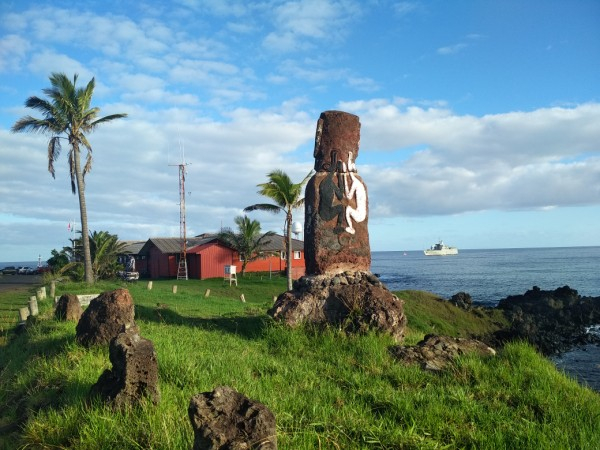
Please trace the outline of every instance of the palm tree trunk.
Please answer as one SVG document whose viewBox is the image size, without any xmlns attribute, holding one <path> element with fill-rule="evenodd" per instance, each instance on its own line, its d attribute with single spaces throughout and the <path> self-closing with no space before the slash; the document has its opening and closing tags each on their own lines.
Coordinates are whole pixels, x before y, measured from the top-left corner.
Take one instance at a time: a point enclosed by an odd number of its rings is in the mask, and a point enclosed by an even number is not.
<svg viewBox="0 0 600 450">
<path fill-rule="evenodd" d="M 82 240 L 82 244 L 84 256 L 84 260 L 85 282 L 89 284 L 94 284 L 94 279 L 92 267 L 89 237 L 85 196 L 85 186 L 83 176 L 80 165 L 80 154 L 78 145 L 73 145 L 75 171 L 76 173 L 77 188 L 79 200 Z"/>
<path fill-rule="evenodd" d="M 287 249 L 287 287 L 288 291 L 292 289 L 292 212 L 290 208 L 287 213 L 286 227 Z"/>
</svg>

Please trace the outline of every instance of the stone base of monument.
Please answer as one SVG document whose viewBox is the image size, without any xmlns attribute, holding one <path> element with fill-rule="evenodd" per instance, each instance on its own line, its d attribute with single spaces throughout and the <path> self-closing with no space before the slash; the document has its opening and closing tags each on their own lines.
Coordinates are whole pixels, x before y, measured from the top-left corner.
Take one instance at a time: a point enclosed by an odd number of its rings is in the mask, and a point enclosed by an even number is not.
<svg viewBox="0 0 600 450">
<path fill-rule="evenodd" d="M 402 301 L 388 290 L 372 272 L 359 271 L 333 274 L 305 276 L 294 282 L 293 290 L 285 292 L 278 297 L 274 305 L 268 312 L 275 320 L 281 321 L 292 327 L 302 323 L 327 324 L 338 326 L 349 332 L 360 332 L 375 330 L 389 334 L 399 343 L 403 340 L 407 323 Z"/>
</svg>

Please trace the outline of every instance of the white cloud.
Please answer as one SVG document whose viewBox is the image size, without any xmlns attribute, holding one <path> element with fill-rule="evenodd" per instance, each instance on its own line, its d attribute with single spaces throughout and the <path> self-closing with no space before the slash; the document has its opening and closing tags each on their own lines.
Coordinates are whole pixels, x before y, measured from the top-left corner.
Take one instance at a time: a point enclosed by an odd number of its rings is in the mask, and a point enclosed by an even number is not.
<svg viewBox="0 0 600 450">
<path fill-rule="evenodd" d="M 54 72 L 63 72 L 67 74 L 78 74 L 80 80 L 89 80 L 94 76 L 90 70 L 83 64 L 79 61 L 65 54 L 58 53 L 51 51 L 45 51 L 40 53 L 35 53 L 32 55 L 28 64 L 30 71 L 35 74 L 47 76 L 47 74 Z"/>
<path fill-rule="evenodd" d="M 360 159 L 369 161 L 363 172 L 370 189 L 370 198 L 376 210 L 385 211 L 392 215 L 417 215 L 446 214 L 495 209 L 507 210 L 526 208 L 542 208 L 554 205 L 587 205 L 600 203 L 600 130 L 592 124 L 600 121 L 600 104 L 587 104 L 572 108 L 551 108 L 478 117 L 454 115 L 450 110 L 412 106 L 402 108 L 382 101 L 344 104 L 345 109 L 360 115 L 362 127 Z M 383 168 L 377 165 L 384 151 L 395 153 L 409 152 L 404 162 Z M 422 148 L 415 153 L 413 148 Z"/>
<path fill-rule="evenodd" d="M 453 45 L 441 47 L 437 49 L 437 53 L 441 55 L 450 55 L 458 53 L 463 50 L 467 47 L 467 44 L 463 43 L 459 43 Z"/>
<path fill-rule="evenodd" d="M 30 44 L 27 40 L 20 36 L 12 34 L 0 38 L 0 72 L 15 71 L 20 70 L 22 62 L 24 61 L 26 54 L 30 49 Z"/>
<path fill-rule="evenodd" d="M 326 40 L 329 45 L 340 41 L 347 33 L 349 24 L 361 14 L 361 7 L 359 3 L 349 0 L 300 0 L 286 2 L 275 8 L 273 14 L 273 23 L 275 30 L 267 35 L 264 40 L 265 47 L 271 50 L 284 53 L 288 52 L 305 51 L 315 47 L 316 43 Z"/>
</svg>

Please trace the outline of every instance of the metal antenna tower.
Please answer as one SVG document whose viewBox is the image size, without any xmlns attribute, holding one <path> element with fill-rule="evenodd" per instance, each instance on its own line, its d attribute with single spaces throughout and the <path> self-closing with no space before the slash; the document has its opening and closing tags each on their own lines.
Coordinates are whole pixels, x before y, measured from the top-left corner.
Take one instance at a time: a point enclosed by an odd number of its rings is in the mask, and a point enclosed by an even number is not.
<svg viewBox="0 0 600 450">
<path fill-rule="evenodd" d="M 179 185 L 180 207 L 180 230 L 181 250 L 177 273 L 177 280 L 188 280 L 187 259 L 187 247 L 186 224 L 185 197 L 185 177 L 186 171 L 185 167 L 188 165 L 185 161 L 184 150 L 180 141 L 180 145 L 182 150 L 182 163 L 178 164 L 179 172 Z"/>
</svg>

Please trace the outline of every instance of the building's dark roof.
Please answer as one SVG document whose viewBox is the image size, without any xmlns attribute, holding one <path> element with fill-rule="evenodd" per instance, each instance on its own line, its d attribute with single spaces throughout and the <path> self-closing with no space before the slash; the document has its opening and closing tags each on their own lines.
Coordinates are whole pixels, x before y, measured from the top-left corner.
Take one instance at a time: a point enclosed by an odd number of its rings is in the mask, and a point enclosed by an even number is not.
<svg viewBox="0 0 600 450">
<path fill-rule="evenodd" d="M 181 238 L 151 238 L 139 249 L 138 254 L 147 254 L 152 244 L 155 246 L 164 254 L 173 254 L 180 253 L 182 248 L 182 242 Z M 187 238 L 187 249 L 208 243 L 214 241 L 219 240 L 217 235 L 207 233 L 193 237 Z M 277 234 L 268 239 L 270 242 L 263 247 L 263 251 L 268 252 L 279 252 L 285 250 L 284 236 Z M 292 239 L 292 247 L 294 251 L 304 251 L 304 242 L 296 239 Z"/>
<path fill-rule="evenodd" d="M 119 241 L 120 244 L 123 244 L 122 253 L 125 254 L 130 254 L 135 255 L 139 254 L 140 251 L 146 242 L 147 241 Z"/>
<path fill-rule="evenodd" d="M 268 252 L 276 252 L 285 251 L 286 246 L 285 241 L 285 236 L 278 234 L 266 239 L 270 242 L 263 246 L 263 251 Z M 292 247 L 293 251 L 304 251 L 304 243 L 303 241 L 292 238 Z"/>
<path fill-rule="evenodd" d="M 147 254 L 151 245 L 156 246 L 163 254 L 173 254 L 180 253 L 182 248 L 182 238 L 150 238 L 143 246 L 139 253 L 142 254 Z M 191 237 L 186 239 L 187 243 L 186 247 L 189 248 L 207 243 L 214 240 L 217 240 L 217 236 L 213 234 L 205 234 L 198 237 Z"/>
</svg>

